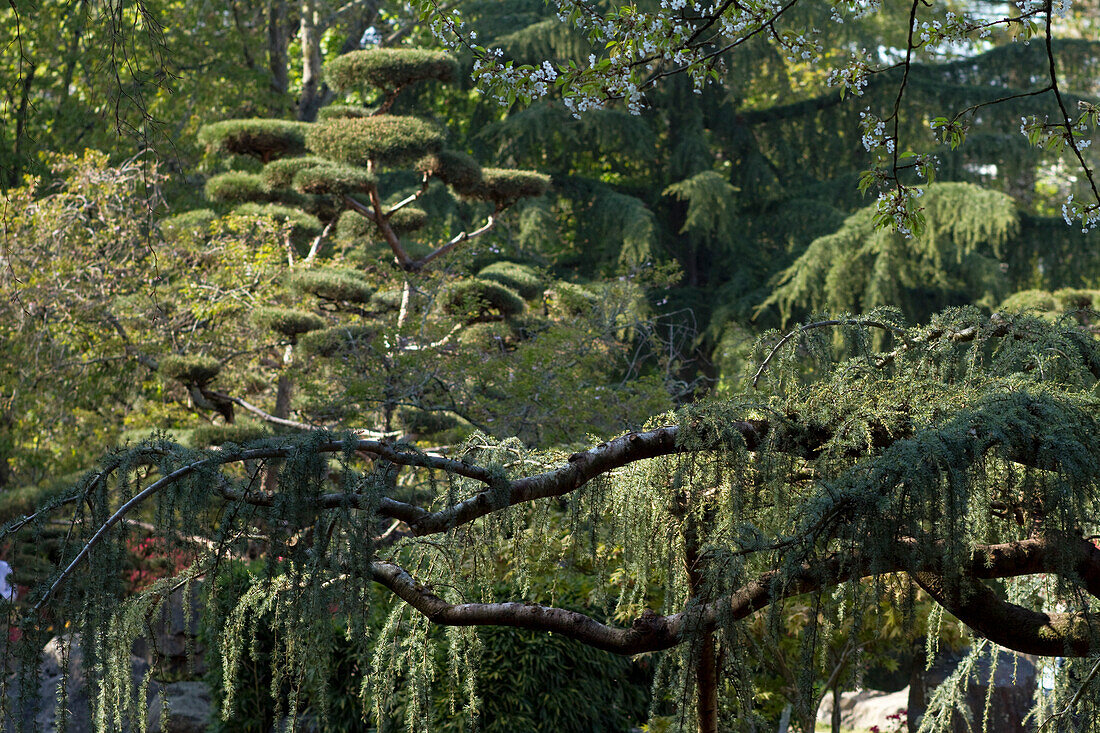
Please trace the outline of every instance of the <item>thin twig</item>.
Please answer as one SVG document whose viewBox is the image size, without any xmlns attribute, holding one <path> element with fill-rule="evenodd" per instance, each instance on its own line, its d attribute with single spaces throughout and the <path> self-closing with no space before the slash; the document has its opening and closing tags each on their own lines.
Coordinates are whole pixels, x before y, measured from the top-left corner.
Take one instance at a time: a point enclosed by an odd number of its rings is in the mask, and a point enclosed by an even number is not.
<svg viewBox="0 0 1100 733">
<path fill-rule="evenodd" d="M 1056 719 L 1068 715 L 1080 700 L 1086 689 L 1100 670 L 1100 659 L 1098 659 L 1072 698 L 1062 710 L 1053 714 L 1044 721 L 1038 728 L 1039 733 L 1051 722 Z"/>
<path fill-rule="evenodd" d="M 851 325 L 873 327 L 889 331 L 897 335 L 908 344 L 903 329 L 879 321 L 859 319 L 834 319 L 806 324 L 787 334 L 777 343 L 760 365 L 752 380 L 752 384 L 755 389 L 759 380 L 768 365 L 783 345 L 796 336 L 806 331 L 814 329 L 842 325 Z"/>
</svg>

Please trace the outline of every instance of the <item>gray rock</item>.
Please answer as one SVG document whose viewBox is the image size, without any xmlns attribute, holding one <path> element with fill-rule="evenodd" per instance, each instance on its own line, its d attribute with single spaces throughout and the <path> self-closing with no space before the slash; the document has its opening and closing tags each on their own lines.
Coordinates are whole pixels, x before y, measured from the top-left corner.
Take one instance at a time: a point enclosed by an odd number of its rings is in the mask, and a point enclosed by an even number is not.
<svg viewBox="0 0 1100 733">
<path fill-rule="evenodd" d="M 70 733 L 88 733 L 92 730 L 90 706 L 82 647 L 79 633 L 52 638 L 43 650 L 39 674 L 39 687 L 35 720 L 41 731 L 51 733 L 58 728 L 58 714 L 56 699 L 64 677 L 65 647 L 68 646 L 68 676 L 65 680 L 66 708 L 68 712 L 67 729 Z M 150 666 L 142 659 L 132 655 L 130 659 L 131 667 L 131 682 L 137 686 Z"/>
<path fill-rule="evenodd" d="M 134 643 L 133 654 L 143 658 L 150 666 L 155 660 L 161 673 L 170 676 L 201 676 L 206 670 L 204 659 L 204 649 L 198 641 L 199 625 L 203 609 L 200 600 L 202 589 L 198 584 L 192 589 L 189 621 L 184 613 L 183 592 L 182 588 L 175 591 L 154 618 L 156 632 L 152 639 L 139 639 Z"/>
<path fill-rule="evenodd" d="M 212 720 L 212 705 L 210 689 L 205 683 L 184 681 L 165 685 L 149 704 L 148 731 L 160 731 L 166 700 L 168 715 L 165 729 L 169 733 L 203 733 Z"/>
<path fill-rule="evenodd" d="M 907 687 L 900 691 L 889 693 L 872 690 L 865 690 L 842 693 L 841 700 L 841 725 L 844 730 L 866 731 L 877 725 L 881 730 L 891 730 L 895 727 L 888 717 L 908 708 L 909 688 Z M 817 720 L 826 724 L 831 719 L 832 703 L 832 694 L 827 694 L 817 714 Z"/>
<path fill-rule="evenodd" d="M 966 690 L 967 706 L 975 721 L 981 721 L 985 710 L 987 696 L 992 702 L 989 717 L 988 730 L 1004 733 L 1024 733 L 1031 729 L 1024 725 L 1024 718 L 1031 710 L 1036 687 L 1036 667 L 1029 657 L 1002 650 L 997 656 L 997 666 L 991 670 L 990 660 L 987 655 L 975 665 L 975 673 Z M 934 690 L 954 671 L 962 657 L 958 655 L 943 655 L 927 672 L 918 664 L 910 687 L 909 710 L 910 731 L 916 731 Z M 968 725 L 956 716 L 952 733 L 964 733 L 968 731 Z M 994 690 L 990 695 L 990 679 Z"/>
</svg>

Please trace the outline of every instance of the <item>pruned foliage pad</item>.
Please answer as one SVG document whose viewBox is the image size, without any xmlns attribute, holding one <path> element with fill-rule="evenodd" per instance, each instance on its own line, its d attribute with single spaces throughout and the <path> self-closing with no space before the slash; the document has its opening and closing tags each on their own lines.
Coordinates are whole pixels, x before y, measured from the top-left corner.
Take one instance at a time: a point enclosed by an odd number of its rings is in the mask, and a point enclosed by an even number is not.
<svg viewBox="0 0 1100 733">
<path fill-rule="evenodd" d="M 340 118 L 317 123 L 309 127 L 306 137 L 307 144 L 310 150 L 329 159 L 356 166 L 379 165 L 395 167 L 411 163 L 428 153 L 436 151 L 442 146 L 444 138 L 442 131 L 432 123 L 418 118 L 381 115 L 367 118 Z"/>
<path fill-rule="evenodd" d="M 187 385 L 203 386 L 212 381 L 219 373 L 221 369 L 221 363 L 213 357 L 199 356 L 169 355 L 161 359 L 159 365 L 160 373 L 167 378 L 179 381 Z"/>
<path fill-rule="evenodd" d="M 253 156 L 266 162 L 273 159 L 305 152 L 305 132 L 308 127 L 307 123 L 272 119 L 242 119 L 224 121 L 206 125 L 199 131 L 199 142 L 211 151 Z"/>
<path fill-rule="evenodd" d="M 488 320 L 496 320 L 516 315 L 524 310 L 524 300 L 513 290 L 503 285 L 487 280 L 471 279 L 457 282 L 449 288 L 443 300 L 443 307 L 446 312 L 461 318 L 470 323 Z"/>
<path fill-rule="evenodd" d="M 288 280 L 289 287 L 300 292 L 309 293 L 326 300 L 356 303 L 368 303 L 375 291 L 374 287 L 364 280 L 359 273 L 353 270 L 330 267 L 320 269 L 302 270 L 292 273 Z"/>
<path fill-rule="evenodd" d="M 416 82 L 432 79 L 447 82 L 454 80 L 458 68 L 455 60 L 448 53 L 417 49 L 387 49 L 380 48 L 355 51 L 342 55 L 328 64 L 325 69 L 326 82 L 339 92 L 344 93 L 372 87 L 385 91 L 390 91 L 404 87 Z"/>
</svg>

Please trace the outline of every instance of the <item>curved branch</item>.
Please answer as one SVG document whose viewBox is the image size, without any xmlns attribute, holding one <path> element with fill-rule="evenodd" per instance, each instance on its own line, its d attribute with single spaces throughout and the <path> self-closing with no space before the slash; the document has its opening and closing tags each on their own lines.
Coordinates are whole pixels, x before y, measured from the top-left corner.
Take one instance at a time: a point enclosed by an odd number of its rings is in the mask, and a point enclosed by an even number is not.
<svg viewBox="0 0 1100 733">
<path fill-rule="evenodd" d="M 579 488 L 596 477 L 640 460 L 690 451 L 676 444 L 681 429 L 677 426 L 668 426 L 645 432 L 632 432 L 588 450 L 572 454 L 565 465 L 536 475 L 512 481 L 505 492 L 482 492 L 449 508 L 425 516 L 410 527 L 415 535 L 435 534 L 471 521 L 505 507 L 549 497 L 562 496 Z M 733 422 L 732 427 L 740 433 L 749 451 L 757 450 L 768 430 L 768 423 L 762 419 Z"/>
<path fill-rule="evenodd" d="M 860 319 L 833 319 L 806 324 L 783 336 L 775 345 L 760 365 L 752 380 L 752 384 L 755 389 L 759 380 L 768 365 L 780 349 L 790 340 L 794 337 L 812 329 L 844 325 L 864 326 L 877 328 L 888 331 L 899 336 L 908 346 L 908 341 L 902 328 L 874 320 Z"/>
<path fill-rule="evenodd" d="M 947 579 L 935 573 L 921 572 L 912 575 L 916 582 L 946 610 L 980 635 L 1000 645 L 1023 653 L 1047 656 L 1091 656 L 1100 645 L 1100 614 L 1083 612 L 1046 613 L 1034 611 L 1001 599 L 995 592 L 983 584 L 965 577 Z"/>
<path fill-rule="evenodd" d="M 489 215 L 485 223 L 479 228 L 468 233 L 464 231 L 455 236 L 445 244 L 421 258 L 411 265 L 415 269 L 420 269 L 439 257 L 445 255 L 459 245 L 491 230 L 495 225 L 496 221 L 495 217 L 502 210 L 499 206 L 493 214 Z"/>
<path fill-rule="evenodd" d="M 978 633 L 1012 650 L 1056 656 L 1084 656 L 1096 650 L 1100 639 L 1096 633 L 1098 615 L 1038 613 L 1000 600 L 976 579 L 1014 577 L 1042 572 L 1072 574 L 1087 565 L 1092 579 L 1086 584 L 1093 595 L 1100 591 L 1100 551 L 1083 539 L 1044 538 L 975 547 L 962 570 L 973 596 L 961 604 L 938 589 L 943 557 L 942 542 L 915 568 L 911 559 L 918 543 L 914 538 L 899 538 L 892 557 L 871 570 L 858 554 L 837 555 L 804 564 L 793 573 L 766 571 L 725 598 L 665 617 L 647 609 L 627 627 L 610 626 L 576 611 L 521 602 L 449 604 L 398 565 L 378 560 L 371 565 L 372 578 L 436 624 L 458 626 L 508 626 L 557 633 L 596 648 L 624 655 L 668 649 L 686 641 L 693 634 L 714 630 L 720 623 L 742 619 L 778 601 L 854 580 L 896 572 L 910 572 L 937 600 L 946 599 L 945 607 Z M 973 610 L 972 623 L 955 611 Z M 1074 561 L 1068 569 L 1064 563 L 1067 551 Z"/>
</svg>

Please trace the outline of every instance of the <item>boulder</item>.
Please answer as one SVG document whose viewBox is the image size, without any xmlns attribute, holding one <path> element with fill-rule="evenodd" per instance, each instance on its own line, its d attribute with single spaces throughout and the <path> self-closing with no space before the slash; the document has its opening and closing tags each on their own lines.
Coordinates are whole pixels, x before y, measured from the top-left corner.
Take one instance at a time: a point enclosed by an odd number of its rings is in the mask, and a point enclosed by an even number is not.
<svg viewBox="0 0 1100 733">
<path fill-rule="evenodd" d="M 152 639 L 139 638 L 134 644 L 133 653 L 144 659 L 147 664 L 158 663 L 159 673 L 169 677 L 197 677 L 205 673 L 204 650 L 198 639 L 200 621 L 203 610 L 201 600 L 202 586 L 196 585 L 191 592 L 189 619 L 184 612 L 183 589 L 177 589 L 162 606 L 161 610 L 153 619 L 155 633 Z"/>
<path fill-rule="evenodd" d="M 992 681 L 991 707 L 987 729 L 1001 733 L 1023 733 L 1031 729 L 1024 725 L 1024 718 L 1031 710 L 1037 682 L 1035 665 L 1028 656 L 1002 650 L 998 653 L 995 668 L 991 669 L 989 654 L 979 660 L 966 691 L 967 704 L 974 721 L 981 721 Z M 919 663 L 913 673 L 909 699 L 909 730 L 915 732 L 936 687 L 944 682 L 962 660 L 961 654 L 944 654 L 927 671 Z M 965 733 L 969 731 L 968 724 L 956 715 L 951 732 Z"/>
<path fill-rule="evenodd" d="M 58 729 L 57 697 L 64 675 L 66 647 L 68 656 L 68 675 L 65 681 L 66 707 L 69 713 L 65 728 L 68 733 L 89 733 L 93 730 L 83 654 L 79 634 L 52 637 L 43 650 L 39 673 L 39 686 L 35 709 L 24 713 L 32 714 L 39 730 L 52 733 Z M 149 668 L 148 664 L 141 658 L 131 655 L 131 679 L 134 685 L 138 685 Z M 151 693 L 156 686 L 151 683 Z"/>
<path fill-rule="evenodd" d="M 210 688 L 204 682 L 184 681 L 164 685 L 150 703 L 148 714 L 148 731 L 161 731 L 163 715 L 167 712 L 167 721 L 163 730 L 169 733 L 203 733 L 211 722 L 213 713 Z"/>
<path fill-rule="evenodd" d="M 888 716 L 894 715 L 907 709 L 910 689 L 906 688 L 896 692 L 884 692 L 872 690 L 864 690 L 842 693 L 841 700 L 841 726 L 846 731 L 856 731 L 860 733 L 871 730 L 874 725 L 883 731 L 895 730 L 895 721 L 888 720 Z M 817 719 L 827 725 L 831 718 L 833 699 L 832 694 L 827 694 L 818 711 Z"/>
</svg>

